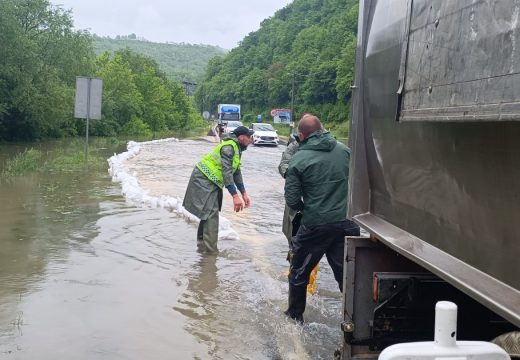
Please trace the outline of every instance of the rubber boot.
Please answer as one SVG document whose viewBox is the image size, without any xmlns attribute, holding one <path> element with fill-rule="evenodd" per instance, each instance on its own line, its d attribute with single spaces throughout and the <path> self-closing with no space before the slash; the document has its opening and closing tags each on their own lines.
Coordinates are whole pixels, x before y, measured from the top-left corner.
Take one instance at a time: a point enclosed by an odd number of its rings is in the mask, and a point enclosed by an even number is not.
<svg viewBox="0 0 520 360">
<path fill-rule="evenodd" d="M 212 209 L 208 217 L 204 222 L 203 235 L 203 242 L 205 246 L 205 252 L 210 253 L 214 253 L 218 252 L 217 244 L 218 240 L 219 220 L 219 214 L 218 209 Z"/>
<path fill-rule="evenodd" d="M 203 236 L 204 222 L 206 220 L 200 220 L 197 232 L 197 250 L 200 252 L 204 251 L 205 247 L 203 240 Z"/>
<path fill-rule="evenodd" d="M 307 286 L 296 286 L 289 284 L 289 294 L 288 301 L 289 305 L 287 310 L 284 312 L 287 316 L 296 321 L 303 324 L 303 314 L 305 310 L 306 302 Z"/>
</svg>

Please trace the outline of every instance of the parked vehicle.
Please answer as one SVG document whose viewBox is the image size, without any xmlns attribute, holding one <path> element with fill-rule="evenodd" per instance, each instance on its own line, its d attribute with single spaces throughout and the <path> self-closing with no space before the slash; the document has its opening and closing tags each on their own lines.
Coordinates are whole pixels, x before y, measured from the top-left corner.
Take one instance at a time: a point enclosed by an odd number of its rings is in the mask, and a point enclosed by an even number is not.
<svg viewBox="0 0 520 360">
<path fill-rule="evenodd" d="M 518 14 L 520 7 L 515 0 L 502 0 L 491 3 L 468 0 L 451 1 L 409 0 L 360 0 L 358 36 L 350 143 L 352 151 L 349 204 L 349 214 L 371 237 L 347 239 L 344 272 L 344 348 L 337 357 L 343 359 L 377 359 L 380 350 L 395 343 L 434 339 L 433 328 L 435 302 L 442 300 L 453 301 L 459 307 L 457 339 L 489 341 L 501 334 L 518 330 L 520 323 L 520 273 L 517 266 L 520 258 L 519 226 L 520 204 L 520 62 L 516 52 L 520 45 Z"/>
<path fill-rule="evenodd" d="M 228 133 L 232 132 L 235 129 L 240 126 L 243 126 L 243 123 L 240 121 L 228 121 L 225 127 L 225 132 Z"/>
<path fill-rule="evenodd" d="M 273 145 L 277 146 L 279 140 L 277 132 L 271 124 L 263 123 L 253 123 L 250 127 L 254 130 L 253 139 L 253 145 Z"/>
</svg>

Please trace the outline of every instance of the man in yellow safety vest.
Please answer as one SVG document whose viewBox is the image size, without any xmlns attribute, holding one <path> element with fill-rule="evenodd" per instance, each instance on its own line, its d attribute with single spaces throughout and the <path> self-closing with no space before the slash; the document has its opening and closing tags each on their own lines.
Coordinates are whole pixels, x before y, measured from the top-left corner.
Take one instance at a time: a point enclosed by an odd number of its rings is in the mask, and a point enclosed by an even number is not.
<svg viewBox="0 0 520 360">
<path fill-rule="evenodd" d="M 222 208 L 223 190 L 225 186 L 233 199 L 234 211 L 238 212 L 250 206 L 250 200 L 245 189 L 240 168 L 241 154 L 252 142 L 251 137 L 254 131 L 240 125 L 211 152 L 205 155 L 196 165 L 191 175 L 184 198 L 183 205 L 185 209 L 200 219 L 197 235 L 198 246 L 208 252 L 218 252 L 217 246 L 219 222 L 219 212 Z M 238 194 L 238 190 L 241 194 L 242 200 Z"/>
</svg>

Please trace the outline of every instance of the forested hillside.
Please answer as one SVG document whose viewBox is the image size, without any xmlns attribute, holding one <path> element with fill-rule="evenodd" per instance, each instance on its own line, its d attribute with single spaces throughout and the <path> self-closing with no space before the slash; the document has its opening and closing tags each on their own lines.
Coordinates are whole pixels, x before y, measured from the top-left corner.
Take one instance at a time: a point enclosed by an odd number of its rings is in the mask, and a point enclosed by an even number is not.
<svg viewBox="0 0 520 360">
<path fill-rule="evenodd" d="M 204 74 L 209 59 L 218 55 L 225 55 L 227 51 L 219 47 L 207 45 L 157 43 L 136 39 L 135 36 L 128 36 L 117 39 L 113 39 L 106 37 L 99 37 L 94 35 L 93 40 L 94 51 L 99 54 L 105 51 L 112 53 L 127 47 L 137 53 L 147 55 L 156 60 L 160 67 L 169 77 L 179 80 L 187 80 L 193 82 L 197 82 Z"/>
<path fill-rule="evenodd" d="M 202 124 L 202 119 L 180 85 L 178 79 L 195 80 L 202 69 L 207 58 L 223 52 L 221 48 L 199 45 L 156 44 L 132 39 L 111 40 L 94 37 L 86 31 L 75 31 L 70 11 L 50 4 L 48 0 L 1 0 L 0 8 L 0 141 L 78 135 L 84 131 L 83 122 L 73 118 L 73 108 L 76 76 L 95 76 L 103 79 L 103 119 L 92 123 L 92 131 L 94 135 L 146 134 L 193 127 Z M 304 111 L 317 113 L 326 123 L 343 123 L 348 118 L 356 39 L 358 5 L 357 0 L 296 0 L 261 23 L 260 29 L 247 35 L 239 45 L 228 53 L 211 59 L 196 91 L 197 110 L 208 110 L 214 113 L 218 103 L 240 103 L 247 120 L 260 113 L 267 115 L 271 108 L 290 107 L 293 100 L 296 118 Z"/>
<path fill-rule="evenodd" d="M 76 76 L 100 77 L 103 81 L 102 120 L 91 121 L 91 135 L 114 136 L 122 134 L 151 136 L 160 132 L 167 133 L 172 130 L 187 129 L 202 125 L 202 117 L 196 112 L 191 99 L 187 97 L 179 81 L 168 76 L 154 59 L 128 49 L 119 50 L 112 54 L 106 52 L 96 57 L 92 44 L 92 37 L 87 31 L 74 31 L 71 13 L 65 9 L 51 5 L 48 0 L 0 0 L 0 141 L 31 140 L 46 137 L 76 136 L 85 133 L 85 120 L 74 119 L 73 114 Z"/>
<path fill-rule="evenodd" d="M 295 0 L 290 4 L 276 12 L 274 16 L 263 21 L 259 30 L 251 33 L 225 57 L 217 57 L 210 60 L 207 71 L 195 94 L 197 104 L 201 108 L 214 112 L 218 103 L 240 103 L 246 116 L 260 113 L 267 115 L 272 108 L 290 107 L 292 90 L 294 87 L 294 105 L 296 118 L 303 112 L 314 112 L 327 122 L 343 122 L 349 117 L 349 112 L 356 42 L 358 7 L 358 0 Z"/>
</svg>

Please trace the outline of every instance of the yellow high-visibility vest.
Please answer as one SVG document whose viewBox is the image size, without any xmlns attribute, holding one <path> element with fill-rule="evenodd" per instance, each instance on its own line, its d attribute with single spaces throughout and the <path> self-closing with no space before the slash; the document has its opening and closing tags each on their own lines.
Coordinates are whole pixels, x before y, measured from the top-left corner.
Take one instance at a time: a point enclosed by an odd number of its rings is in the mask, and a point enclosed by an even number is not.
<svg viewBox="0 0 520 360">
<path fill-rule="evenodd" d="M 213 151 L 205 155 L 195 166 L 210 180 L 222 189 L 225 186 L 222 172 L 221 157 L 220 152 L 222 147 L 227 145 L 231 145 L 234 150 L 233 162 L 232 167 L 234 172 L 239 168 L 240 164 L 240 155 L 239 149 L 237 144 L 234 140 L 230 139 L 223 142 L 217 146 L 215 148 Z"/>
</svg>

